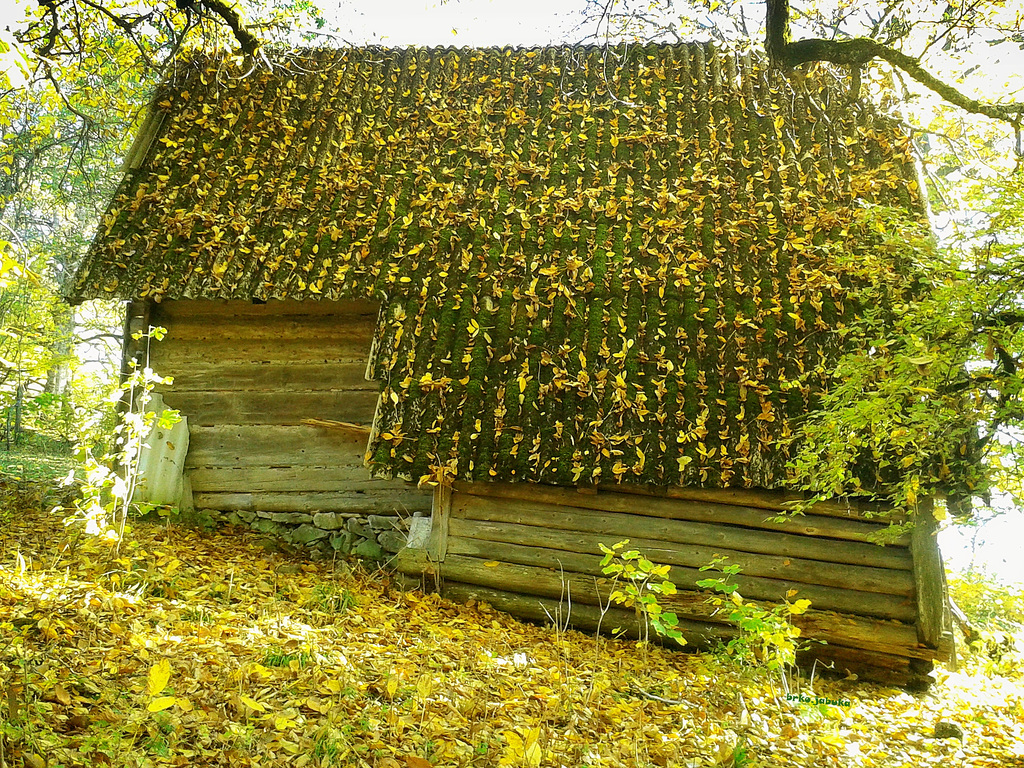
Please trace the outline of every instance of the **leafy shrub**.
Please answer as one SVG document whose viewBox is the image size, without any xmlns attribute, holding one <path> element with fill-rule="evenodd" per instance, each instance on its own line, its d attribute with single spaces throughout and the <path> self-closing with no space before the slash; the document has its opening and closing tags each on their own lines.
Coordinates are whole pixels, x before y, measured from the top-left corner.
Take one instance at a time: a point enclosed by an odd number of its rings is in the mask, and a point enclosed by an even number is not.
<svg viewBox="0 0 1024 768">
<path fill-rule="evenodd" d="M 737 564 L 725 565 L 726 558 L 716 555 L 710 563 L 701 567 L 700 571 L 719 571 L 723 576 L 698 580 L 697 587 L 717 593 L 708 597 L 708 602 L 720 610 L 728 610 L 728 620 L 740 629 L 741 634 L 726 644 L 726 651 L 742 663 L 754 663 L 760 660 L 768 669 L 775 670 L 794 664 L 800 630 L 790 623 L 790 616 L 804 613 L 810 605 L 810 601 L 804 599 L 768 607 L 745 601 L 738 591 L 738 584 L 729 582 L 742 570 Z"/>
<path fill-rule="evenodd" d="M 1019 678 L 1024 667 L 1024 589 L 1002 583 L 985 573 L 971 570 L 955 575 L 948 580 L 950 595 L 970 621 L 976 635 L 967 639 L 965 666 L 988 676 L 997 675 Z"/>
<path fill-rule="evenodd" d="M 762 663 L 770 670 L 778 670 L 794 664 L 801 630 L 790 622 L 791 616 L 802 614 L 810 607 L 810 600 L 803 599 L 772 606 L 764 606 L 744 600 L 732 580 L 741 570 L 737 564 L 727 565 L 724 557 L 716 556 L 700 571 L 720 571 L 721 576 L 697 581 L 697 587 L 715 592 L 706 599 L 718 612 L 727 611 L 727 620 L 740 630 L 740 634 L 725 645 L 726 652 L 736 660 L 746 664 Z M 634 608 L 646 624 L 658 634 L 684 644 L 677 614 L 666 610 L 659 601 L 659 596 L 675 595 L 678 589 L 669 578 L 670 566 L 654 564 L 638 550 L 624 550 L 630 540 L 626 539 L 611 546 L 599 545 L 604 555 L 601 563 L 603 572 L 613 577 L 614 585 L 609 598 L 612 602 Z"/>
<path fill-rule="evenodd" d="M 948 583 L 951 596 L 978 630 L 993 629 L 1008 631 L 1019 631 L 1024 625 L 1024 591 L 1020 587 L 1008 586 L 981 572 L 970 570 L 951 577 Z"/>
<path fill-rule="evenodd" d="M 85 532 L 119 542 L 124 533 L 129 513 L 144 514 L 152 510 L 153 505 L 137 505 L 132 501 L 139 479 L 140 461 L 147 437 L 153 427 L 168 429 L 181 419 L 177 411 L 164 410 L 159 414 L 146 410 L 156 385 L 170 383 L 170 379 L 159 377 L 150 368 L 140 369 L 134 367 L 119 390 L 133 406 L 123 413 L 120 424 L 115 428 L 114 449 L 98 460 L 89 448 L 81 447 L 78 458 L 84 475 L 81 498 L 75 501 L 76 517 L 85 524 Z M 149 336 L 153 339 L 161 339 L 166 331 L 162 328 L 149 327 Z M 136 334 L 133 338 L 140 339 L 144 334 Z"/>
<path fill-rule="evenodd" d="M 655 564 L 636 550 L 622 551 L 630 540 L 626 539 L 615 544 L 610 548 L 600 544 L 604 556 L 601 562 L 603 572 L 613 577 L 615 585 L 609 597 L 612 602 L 634 608 L 643 621 L 645 627 L 653 628 L 657 634 L 673 639 L 682 645 L 686 642 L 678 628 L 678 618 L 675 613 L 664 610 L 658 600 L 658 595 L 673 595 L 677 591 L 674 583 L 668 580 L 669 566 Z M 621 580 L 622 588 L 617 586 Z"/>
</svg>

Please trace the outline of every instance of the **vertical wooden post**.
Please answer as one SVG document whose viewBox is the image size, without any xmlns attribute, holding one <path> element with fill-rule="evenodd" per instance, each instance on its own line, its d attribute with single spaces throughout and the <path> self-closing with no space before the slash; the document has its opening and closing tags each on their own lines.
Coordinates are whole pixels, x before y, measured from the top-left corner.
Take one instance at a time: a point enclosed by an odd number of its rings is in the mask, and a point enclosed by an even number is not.
<svg viewBox="0 0 1024 768">
<path fill-rule="evenodd" d="M 930 648 L 938 648 L 943 645 L 947 622 L 945 578 L 944 569 L 937 542 L 937 525 L 933 512 L 933 501 L 928 499 L 921 502 L 916 516 L 911 539 L 911 548 L 917 607 L 917 620 L 916 625 L 919 643 Z"/>
<path fill-rule="evenodd" d="M 432 524 L 430 538 L 427 549 L 429 560 L 437 562 L 443 562 L 447 552 L 447 543 L 452 491 L 451 485 L 440 483 L 434 488 L 432 511 Z"/>
</svg>

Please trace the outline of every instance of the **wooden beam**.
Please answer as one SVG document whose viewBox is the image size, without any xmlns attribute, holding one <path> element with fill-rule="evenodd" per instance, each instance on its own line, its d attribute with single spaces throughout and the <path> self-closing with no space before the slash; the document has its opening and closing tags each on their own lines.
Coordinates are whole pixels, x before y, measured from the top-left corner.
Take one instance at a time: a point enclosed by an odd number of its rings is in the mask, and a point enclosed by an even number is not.
<svg viewBox="0 0 1024 768">
<path fill-rule="evenodd" d="M 190 426 L 190 449 L 186 463 L 187 467 L 277 467 L 346 465 L 361 466 L 365 445 L 365 438 L 338 431 L 321 429 L 304 425 L 287 426 L 265 425 L 220 425 L 216 426 Z"/>
<path fill-rule="evenodd" d="M 367 425 L 358 431 L 364 441 L 369 435 L 369 426 L 379 394 L 374 391 L 359 390 L 355 391 L 323 391 L 301 392 L 261 391 L 231 392 L 226 391 L 204 392 L 184 392 L 168 391 L 163 393 L 166 406 L 179 410 L 188 417 L 191 425 L 208 426 L 235 424 L 246 425 L 291 425 L 306 424 L 322 430 L 329 419 L 336 424 L 347 423 L 357 425 L 361 422 Z M 348 429 L 355 435 L 356 430 Z"/>
<path fill-rule="evenodd" d="M 461 602 L 486 602 L 495 608 L 529 620 L 547 624 L 554 620 L 577 630 L 592 632 L 600 628 L 605 634 L 619 628 L 629 638 L 641 637 L 643 631 L 634 612 L 615 607 L 603 611 L 597 607 L 577 602 L 565 602 L 468 584 L 447 581 L 442 589 L 446 597 Z M 827 667 L 841 673 L 856 672 L 861 680 L 894 685 L 905 685 L 909 678 L 910 659 L 889 653 L 867 651 L 839 646 L 814 644 L 807 651 L 797 652 L 798 663 L 809 672 L 813 667 L 820 676 Z M 715 641 L 727 641 L 738 635 L 738 631 L 729 626 L 683 621 L 682 628 L 687 644 L 684 650 L 701 650 L 712 646 Z"/>
<path fill-rule="evenodd" d="M 427 551 L 431 559 L 436 562 L 441 562 L 445 561 L 448 549 L 449 521 L 451 510 L 452 490 L 450 484 L 440 483 L 434 487 L 432 510 L 432 523 L 430 539 L 427 547 Z"/>
<path fill-rule="evenodd" d="M 793 556 L 832 564 L 841 563 L 909 570 L 913 565 L 908 551 L 897 547 L 882 547 L 867 543 L 826 539 L 723 524 L 724 521 L 699 522 L 670 518 L 668 514 L 680 515 L 678 510 L 666 509 L 664 517 L 645 514 L 631 514 L 629 510 L 616 511 L 578 507 L 565 507 L 553 504 L 502 500 L 456 493 L 452 505 L 453 516 L 463 519 L 493 522 L 498 525 L 509 524 L 530 525 L 568 531 L 586 531 L 611 538 L 613 543 L 623 538 L 636 537 L 757 553 Z"/>
<path fill-rule="evenodd" d="M 368 340 L 360 337 L 335 337 L 318 340 L 314 338 L 266 338 L 242 340 L 218 339 L 175 339 L 173 325 L 167 337 L 154 350 L 154 367 L 158 366 L 162 369 L 183 368 L 194 365 L 200 367 L 218 363 L 253 363 L 262 364 L 285 363 L 356 363 L 364 366 Z"/>
<path fill-rule="evenodd" d="M 602 491 L 640 495 L 661 496 L 668 498 L 728 504 L 788 513 L 798 504 L 806 500 L 802 495 L 775 489 L 670 487 L 637 486 L 623 484 L 599 486 Z M 902 520 L 902 517 L 891 515 L 889 510 L 882 505 L 858 499 L 837 499 L 817 502 L 803 514 L 866 520 L 873 519 L 888 522 L 893 519 Z"/>
<path fill-rule="evenodd" d="M 445 562 L 436 565 L 445 585 L 455 582 L 480 586 L 521 595 L 526 599 L 542 598 L 581 605 L 599 606 L 606 605 L 611 583 L 609 578 L 599 578 L 566 570 L 556 570 L 517 565 L 461 556 L 449 552 Z M 836 645 L 877 651 L 909 658 L 931 658 L 934 653 L 917 645 L 914 627 L 868 617 L 813 610 L 795 620 L 806 628 L 805 636 L 817 638 Z M 727 626 L 726 622 L 716 616 L 713 607 L 706 603 L 706 594 L 682 590 L 676 595 L 662 599 L 663 605 L 689 621 Z M 399 570 L 409 575 L 421 575 L 422 563 L 411 557 L 400 557 L 398 563 Z"/>
<path fill-rule="evenodd" d="M 649 559 L 660 564 L 698 569 L 708 563 L 717 555 L 727 557 L 729 564 L 739 565 L 745 576 L 772 578 L 803 583 L 910 597 L 914 594 L 914 579 L 909 571 L 851 565 L 798 558 L 787 554 L 750 553 L 724 547 L 672 542 L 661 539 L 643 538 L 638 534 L 629 538 L 629 548 L 639 550 Z M 453 517 L 450 523 L 450 536 L 465 537 L 465 554 L 479 553 L 482 557 L 506 544 L 517 547 L 509 553 L 534 558 L 533 561 L 511 560 L 525 564 L 551 564 L 557 558 L 571 554 L 593 558 L 593 568 L 601 558 L 600 545 L 614 543 L 608 536 L 586 530 L 568 531 L 536 526 L 466 520 Z"/>
<path fill-rule="evenodd" d="M 566 552 L 551 552 L 510 544 L 486 542 L 481 546 L 479 542 L 449 535 L 447 557 L 442 575 L 470 583 L 493 583 L 473 580 L 499 578 L 492 585 L 501 586 L 500 579 L 507 575 L 516 575 L 525 567 L 531 573 L 556 573 L 560 569 L 586 579 L 604 578 L 598 566 L 599 557 Z M 780 602 L 791 592 L 792 599 L 808 599 L 816 609 L 854 615 L 913 622 L 917 611 L 912 598 L 795 582 L 790 580 L 763 578 L 739 574 L 734 579 L 742 596 L 750 599 Z M 670 577 L 680 589 L 695 589 L 697 581 L 713 575 L 694 568 L 674 567 Z M 523 582 L 519 591 L 534 593 L 528 582 Z M 455 568 L 469 569 L 474 574 L 472 578 L 466 573 L 454 573 Z M 480 572 L 480 564 L 486 562 L 497 563 Z"/>
<path fill-rule="evenodd" d="M 490 500 L 493 506 L 508 508 L 506 498 L 528 503 L 516 505 L 521 508 L 534 505 L 539 508 L 572 507 L 678 520 L 714 523 L 723 523 L 758 529 L 784 532 L 818 538 L 828 538 L 865 542 L 888 525 L 852 519 L 811 515 L 799 516 L 783 522 L 775 522 L 770 511 L 723 503 L 650 497 L 641 502 L 634 496 L 614 493 L 580 494 L 571 489 L 525 483 L 514 484 L 478 483 L 459 483 L 454 486 L 459 493 L 479 499 Z"/>
<path fill-rule="evenodd" d="M 370 433 L 370 427 L 366 425 L 320 418 L 310 418 L 301 420 L 301 424 L 344 432 L 359 437 L 368 437 Z"/>
<path fill-rule="evenodd" d="M 753 508 L 779 512 L 789 511 L 795 503 L 805 500 L 803 496 L 775 489 L 666 487 L 623 484 L 580 487 L 576 489 L 533 483 L 481 482 L 458 481 L 453 484 L 456 491 L 497 497 L 506 496 L 518 496 L 542 499 L 549 490 L 556 493 L 611 494 L 625 494 L 705 502 Z M 806 514 L 811 514 L 856 519 L 866 519 L 866 513 L 884 514 L 887 510 L 881 505 L 857 499 L 839 499 L 816 503 Z"/>
<path fill-rule="evenodd" d="M 290 299 L 284 300 L 273 299 L 263 303 L 241 300 L 180 299 L 164 301 L 158 304 L 157 313 L 163 318 L 186 319 L 196 317 L 264 318 L 273 316 L 364 315 L 374 318 L 379 313 L 380 302 L 373 300 L 350 299 L 341 301 L 319 300 L 315 301 Z"/>
<path fill-rule="evenodd" d="M 215 344 L 224 343 L 251 343 L 266 340 L 304 339 L 314 343 L 319 339 L 325 344 L 333 343 L 337 340 L 359 339 L 362 344 L 362 358 L 366 358 L 375 329 L 375 321 L 372 316 L 360 315 L 292 315 L 246 316 L 242 317 L 207 315 L 168 318 L 167 327 L 170 332 L 168 338 L 191 343 L 203 341 Z"/>
<path fill-rule="evenodd" d="M 923 661 L 882 652 L 865 650 L 834 645 L 812 645 L 811 647 L 797 653 L 797 661 L 800 668 L 809 672 L 813 670 L 818 678 L 830 672 L 841 675 L 856 674 L 858 680 L 880 683 L 891 686 L 906 686 L 912 678 L 912 666 Z"/>
<path fill-rule="evenodd" d="M 428 497 L 428 493 L 417 491 L 415 485 L 399 480 L 371 477 L 368 471 L 358 462 L 358 457 L 354 455 L 348 465 L 339 463 L 321 466 L 297 466 L 199 467 L 189 470 L 194 492 L 250 492 L 256 489 L 262 492 L 286 492 L 295 490 L 336 492 L 392 489 L 397 490 L 404 489 Z"/>
<path fill-rule="evenodd" d="M 371 488 L 360 491 L 317 492 L 295 487 L 294 492 L 261 492 L 257 490 L 250 492 L 193 492 L 196 507 L 233 511 L 298 512 L 308 513 L 325 512 L 349 513 L 353 515 L 386 514 L 397 512 L 411 516 L 414 512 L 425 512 L 431 508 L 430 498 L 425 494 L 417 494 L 415 490 L 395 490 L 384 485 L 379 491 Z"/>
<path fill-rule="evenodd" d="M 226 391 L 233 392 L 245 391 L 268 392 L 364 391 L 378 392 L 379 385 L 363 378 L 363 365 L 358 362 L 307 363 L 274 361 L 261 363 L 246 360 L 205 362 L 197 365 L 195 361 L 178 358 L 173 367 L 164 366 L 158 373 L 173 377 L 172 384 L 159 386 L 160 391 L 177 393 Z"/>
<path fill-rule="evenodd" d="M 607 635 L 619 629 L 627 637 L 636 639 L 655 635 L 654 631 L 647 632 L 635 611 L 613 606 L 606 609 L 569 599 L 560 600 L 523 594 L 471 584 L 445 582 L 442 589 L 444 596 L 460 602 L 483 601 L 497 609 L 531 621 L 556 624 L 560 627 L 568 627 L 583 631 L 595 631 L 599 629 Z M 691 621 L 681 618 L 679 627 L 686 640 L 686 647 L 692 650 L 707 649 L 716 641 L 727 641 L 739 635 L 739 631 L 728 625 Z"/>
<path fill-rule="evenodd" d="M 913 571 L 916 593 L 918 639 L 921 643 L 931 648 L 939 648 L 947 625 L 946 616 L 946 597 L 944 569 L 937 541 L 937 523 L 933 513 L 933 504 L 931 498 L 920 503 L 912 534 L 911 549 L 914 566 Z"/>
</svg>

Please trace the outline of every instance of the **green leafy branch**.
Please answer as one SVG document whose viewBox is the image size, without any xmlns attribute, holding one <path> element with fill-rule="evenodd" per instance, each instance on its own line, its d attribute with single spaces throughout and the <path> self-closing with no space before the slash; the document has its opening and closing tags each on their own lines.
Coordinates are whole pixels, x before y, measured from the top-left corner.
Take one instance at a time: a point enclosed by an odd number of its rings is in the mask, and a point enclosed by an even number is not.
<svg viewBox="0 0 1024 768">
<path fill-rule="evenodd" d="M 759 660 L 769 669 L 774 671 L 795 664 L 797 641 L 802 631 L 791 623 L 791 616 L 806 613 L 811 601 L 803 599 L 790 603 L 787 599 L 783 604 L 767 607 L 745 601 L 738 591 L 738 584 L 733 581 L 741 569 L 737 564 L 726 565 L 726 558 L 716 555 L 711 562 L 701 567 L 700 571 L 719 571 L 722 576 L 697 580 L 697 587 L 715 592 L 706 600 L 719 611 L 728 611 L 727 619 L 740 630 L 741 634 L 727 643 L 726 648 L 729 654 L 744 662 Z"/>
<path fill-rule="evenodd" d="M 89 446 L 80 446 L 78 459 L 85 476 L 82 486 L 82 497 L 75 502 L 76 514 L 71 518 L 85 524 L 85 532 L 120 544 L 126 531 L 127 519 L 132 511 L 147 513 L 152 505 L 142 505 L 132 502 L 140 477 L 140 464 L 147 437 L 153 429 L 168 429 L 180 420 L 180 413 L 166 408 L 158 413 L 147 408 L 152 399 L 152 392 L 157 385 L 171 383 L 171 379 L 159 376 L 149 367 L 141 369 L 130 360 L 130 373 L 112 394 L 110 400 L 126 402 L 128 406 L 116 428 L 113 448 L 98 460 Z M 131 337 L 137 341 L 161 340 L 166 332 L 164 328 L 150 327 L 148 334 L 138 332 Z"/>
<path fill-rule="evenodd" d="M 643 627 L 653 628 L 658 635 L 670 638 L 682 645 L 686 643 L 679 628 L 678 616 L 673 612 L 665 610 L 657 597 L 675 595 L 677 591 L 675 584 L 668 579 L 669 566 L 656 564 L 646 558 L 637 550 L 623 550 L 630 540 L 619 541 L 610 548 L 603 544 L 599 545 L 604 555 L 601 564 L 604 573 L 613 577 L 614 587 L 608 598 L 613 602 L 634 609 Z"/>
</svg>

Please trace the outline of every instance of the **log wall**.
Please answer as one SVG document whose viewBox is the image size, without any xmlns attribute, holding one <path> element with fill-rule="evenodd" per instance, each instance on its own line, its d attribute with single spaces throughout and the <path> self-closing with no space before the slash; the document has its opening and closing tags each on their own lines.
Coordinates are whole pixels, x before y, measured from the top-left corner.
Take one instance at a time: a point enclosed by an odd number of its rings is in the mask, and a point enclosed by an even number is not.
<svg viewBox="0 0 1024 768">
<path fill-rule="evenodd" d="M 739 591 L 746 599 L 769 602 L 809 598 L 812 609 L 794 620 L 806 638 L 825 641 L 828 645 L 814 644 L 802 659 L 809 663 L 817 660 L 868 679 L 905 684 L 948 652 L 926 616 L 929 632 L 921 632 L 921 579 L 931 579 L 938 552 L 934 541 L 905 536 L 884 548 L 871 541 L 888 522 L 868 516 L 872 510 L 829 504 L 784 523 L 773 520 L 787 499 L 772 493 L 672 490 L 643 495 L 638 489 L 587 491 L 529 484 L 455 483 L 453 488 L 435 491 L 432 534 L 426 550 L 403 550 L 398 559 L 399 571 L 438 587 L 452 598 L 484 600 L 526 618 L 565 617 L 579 629 L 596 629 L 611 585 L 602 572 L 600 543 L 609 546 L 625 538 L 653 562 L 671 566 L 670 578 L 682 591 L 662 601 L 678 614 L 689 643 L 697 648 L 735 635 L 735 629 L 714 613 L 695 583 L 714 574 L 698 570 L 717 554 L 740 566 Z M 603 619 L 603 626 L 639 630 L 632 612 L 613 607 Z M 938 592 L 925 596 L 927 603 L 944 600 L 940 583 Z"/>
<path fill-rule="evenodd" d="M 431 497 L 404 482 L 372 478 L 364 465 L 364 453 L 378 395 L 378 384 L 364 378 L 378 309 L 373 302 L 302 302 L 276 301 L 261 305 L 244 302 L 174 301 L 152 306 L 151 324 L 167 328 L 166 339 L 152 342 L 149 362 L 158 375 L 174 377 L 172 385 L 160 387 L 168 406 L 179 410 L 189 418 L 190 448 L 185 465 L 196 507 L 235 513 L 250 521 L 258 517 L 293 522 L 319 516 L 329 530 L 344 529 L 344 518 L 427 512 Z M 342 429 L 305 424 L 308 419 L 330 420 L 363 427 Z"/>
</svg>

